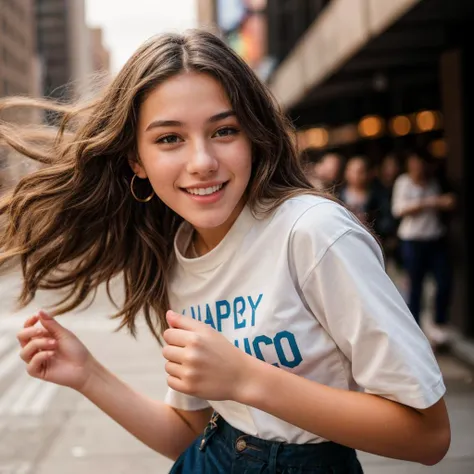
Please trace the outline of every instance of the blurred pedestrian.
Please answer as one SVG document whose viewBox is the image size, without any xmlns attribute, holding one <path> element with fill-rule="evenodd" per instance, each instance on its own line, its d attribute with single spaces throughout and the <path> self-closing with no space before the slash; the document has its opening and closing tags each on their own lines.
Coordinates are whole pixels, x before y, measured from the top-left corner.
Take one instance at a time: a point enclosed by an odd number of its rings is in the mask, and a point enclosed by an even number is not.
<svg viewBox="0 0 474 474">
<path fill-rule="evenodd" d="M 323 191 L 320 180 L 317 177 L 315 173 L 315 168 L 322 156 L 321 151 L 316 148 L 308 147 L 301 151 L 300 156 L 300 162 L 304 172 L 307 179 L 314 188 Z"/>
<path fill-rule="evenodd" d="M 407 160 L 407 172 L 403 174 L 396 180 L 393 193 L 392 208 L 394 216 L 401 219 L 398 231 L 398 235 L 401 241 L 401 248 L 404 267 L 409 277 L 409 286 L 408 305 L 415 319 L 419 324 L 422 310 L 423 292 L 426 274 L 432 274 L 436 284 L 435 309 L 434 319 L 435 325 L 432 329 L 430 336 L 435 344 L 445 344 L 448 334 L 446 329 L 451 292 L 451 272 L 446 234 L 446 229 L 440 217 L 440 213 L 452 211 L 455 207 L 456 201 L 454 194 L 450 193 L 442 193 L 440 184 L 429 171 L 429 156 L 420 152 L 411 152 Z"/>
<path fill-rule="evenodd" d="M 379 166 L 373 181 L 373 190 L 378 207 L 377 212 L 377 216 L 374 228 L 381 242 L 384 249 L 386 260 L 391 263 L 395 264 L 397 269 L 401 269 L 402 265 L 399 242 L 397 232 L 399 223 L 399 219 L 394 217 L 392 211 L 392 199 L 394 183 L 401 171 L 399 162 L 395 155 L 389 153 L 383 159 Z"/>
<path fill-rule="evenodd" d="M 377 176 L 378 180 L 383 188 L 385 188 L 391 197 L 396 179 L 398 178 L 401 173 L 401 168 L 400 163 L 397 157 L 393 154 L 388 154 L 382 159 Z"/>
<path fill-rule="evenodd" d="M 76 389 L 150 447 L 176 461 L 171 473 L 288 472 L 296 467 L 309 473 L 326 472 L 361 473 L 355 449 L 427 464 L 437 463 L 448 450 L 450 434 L 441 373 L 428 343 L 383 268 L 382 253 L 375 239 L 346 208 L 311 187 L 303 175 L 284 117 L 251 69 L 222 41 L 205 31 L 183 35 L 171 34 L 151 39 L 134 54 L 98 101 L 84 109 L 38 103 L 66 113 L 52 146 L 39 149 L 28 140 L 27 132 L 0 125 L 0 139 L 50 166 L 23 179 L 0 206 L 6 224 L 0 235 L 1 261 L 19 255 L 24 271 L 23 301 L 31 300 L 37 288 L 69 288 L 70 300 L 55 313 L 73 310 L 102 283 L 123 272 L 126 299 L 118 315 L 133 333 L 137 314 L 142 311 L 151 330 L 167 344 L 163 347 L 169 389 L 164 404 L 141 396 L 101 365 L 72 333 L 44 311 L 28 320 L 18 336 L 29 375 Z"/>
<path fill-rule="evenodd" d="M 375 219 L 375 215 L 378 205 L 373 201 L 377 198 L 373 191 L 372 183 L 371 166 L 366 156 L 353 156 L 347 162 L 344 173 L 345 181 L 340 193 L 340 198 L 355 215 L 363 222 L 371 225 Z"/>
<path fill-rule="evenodd" d="M 342 180 L 341 180 L 344 164 L 342 156 L 334 152 L 325 153 L 325 154 L 307 164 L 307 177 L 315 189 L 326 192 L 338 197 Z"/>
</svg>

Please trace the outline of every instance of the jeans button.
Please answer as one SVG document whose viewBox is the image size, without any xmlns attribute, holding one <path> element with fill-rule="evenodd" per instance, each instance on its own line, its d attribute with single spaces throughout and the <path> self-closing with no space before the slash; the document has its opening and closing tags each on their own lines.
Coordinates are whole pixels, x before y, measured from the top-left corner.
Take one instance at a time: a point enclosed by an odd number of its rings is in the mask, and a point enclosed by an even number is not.
<svg viewBox="0 0 474 474">
<path fill-rule="evenodd" d="M 243 439 L 238 439 L 236 443 L 236 448 L 238 452 L 241 452 L 245 450 L 247 446 L 247 444 L 245 440 Z"/>
</svg>

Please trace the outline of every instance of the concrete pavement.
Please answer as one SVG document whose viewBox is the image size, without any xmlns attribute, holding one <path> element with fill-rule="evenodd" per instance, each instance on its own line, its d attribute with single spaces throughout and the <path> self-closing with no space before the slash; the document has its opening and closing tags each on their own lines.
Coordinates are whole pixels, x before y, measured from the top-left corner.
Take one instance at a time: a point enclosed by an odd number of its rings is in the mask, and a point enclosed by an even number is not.
<svg viewBox="0 0 474 474">
<path fill-rule="evenodd" d="M 20 360 L 14 336 L 25 318 L 52 300 L 50 294 L 40 293 L 31 307 L 13 314 L 13 299 L 18 290 L 19 281 L 16 273 L 0 276 L 0 408 L 0 474 L 60 474 L 107 473 L 124 474 L 167 473 L 172 463 L 144 446 L 89 402 L 71 390 L 36 381 L 28 377 Z M 162 399 L 167 389 L 160 348 L 144 327 L 140 327 L 137 341 L 124 332 L 112 333 L 117 324 L 106 319 L 113 309 L 101 292 L 96 303 L 85 312 L 61 317 L 61 322 L 73 330 L 85 343 L 99 360 L 138 390 L 157 399 Z M 431 468 L 364 454 L 360 455 L 366 474 L 415 474 L 427 472 L 434 474 L 472 474 L 474 470 L 474 385 L 471 371 L 449 355 L 439 358 L 448 388 L 447 400 L 453 429 L 453 440 L 449 453 L 441 463 Z"/>
</svg>

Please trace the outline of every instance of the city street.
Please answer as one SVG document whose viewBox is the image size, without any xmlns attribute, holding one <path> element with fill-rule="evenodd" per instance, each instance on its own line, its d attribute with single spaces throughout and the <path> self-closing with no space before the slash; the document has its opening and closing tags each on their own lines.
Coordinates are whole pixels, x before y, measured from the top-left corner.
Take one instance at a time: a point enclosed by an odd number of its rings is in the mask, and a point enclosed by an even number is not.
<svg viewBox="0 0 474 474">
<path fill-rule="evenodd" d="M 466 198 L 474 181 L 469 133 L 474 105 L 470 39 L 474 24 L 474 0 L 133 0 L 0 0 L 0 248 L 4 255 L 25 254 L 41 279 L 52 269 L 68 274 L 63 265 L 75 265 L 75 278 L 90 270 L 101 276 L 115 265 L 136 265 L 134 272 L 168 272 L 166 254 L 181 219 L 191 226 L 180 246 L 184 256 L 215 253 L 178 268 L 189 280 L 171 276 L 187 290 L 170 303 L 174 309 L 211 324 L 239 348 L 278 367 L 298 367 L 328 385 L 339 384 L 348 367 L 337 367 L 337 353 L 359 341 L 376 362 L 364 364 L 351 355 L 354 372 L 365 373 L 360 381 L 369 391 L 374 373 L 384 391 L 403 392 L 403 382 L 425 388 L 427 374 L 417 374 L 418 361 L 391 357 L 410 345 L 414 355 L 420 346 L 392 311 L 397 308 L 371 258 L 358 224 L 331 205 L 316 211 L 317 203 L 297 198 L 302 191 L 333 196 L 378 238 L 389 275 L 434 349 L 444 377 L 452 435 L 451 446 L 443 461 L 431 467 L 359 452 L 364 474 L 474 474 L 474 307 L 471 217 Z M 19 267 L 0 268 L 0 474 L 168 474 L 173 462 L 142 443 L 77 391 L 29 377 L 16 335 L 30 316 L 71 302 L 63 292 L 39 291 L 27 308 L 18 309 L 22 278 Z M 139 317 L 135 339 L 112 316 L 124 303 L 123 281 L 119 277 L 110 285 L 115 305 L 102 286 L 90 301 L 56 320 L 77 335 L 97 360 L 138 392 L 163 401 L 168 387 L 162 348 Z M 357 404 L 335 401 L 336 410 L 310 392 L 318 416 L 329 412 L 331 427 L 358 426 L 359 447 L 372 450 L 383 438 L 364 444 L 372 421 L 391 435 L 401 430 L 374 409 L 371 418 Z M 104 384 L 99 389 L 107 401 L 124 400 L 119 411 L 130 421 L 140 417 L 130 404 L 139 403 Z M 273 386 L 290 389 L 291 402 L 284 407 L 304 406 L 296 377 L 267 385 L 265 400 L 274 400 Z M 348 340 L 311 326 L 325 311 L 332 325 L 354 324 Z M 270 417 L 260 417 L 259 434 L 280 439 L 289 428 Z M 414 436 L 403 430 L 403 451 L 432 445 L 413 428 Z M 173 439 L 168 425 L 144 408 L 146 420 L 168 439 Z M 381 313 L 353 324 L 368 301 Z M 345 403 L 359 421 L 335 419 Z M 258 389 L 254 369 L 240 363 L 249 384 Z M 73 385 L 72 364 L 55 379 Z M 145 245 L 154 252 L 143 264 L 135 254 Z M 247 209 L 229 234 L 221 239 L 244 203 Z M 274 291 L 263 298 L 263 323 L 255 316 L 266 287 Z M 384 316 L 397 333 L 383 336 Z M 45 340 L 41 350 L 57 347 L 58 340 Z M 167 357 L 180 363 L 189 349 Z M 234 359 L 219 348 L 218 361 Z M 212 360 L 199 355 L 185 364 Z M 338 438 L 318 426 L 321 437 Z M 405 374 L 401 365 L 409 365 L 416 377 Z M 136 291 L 147 291 L 137 276 Z M 216 350 L 213 340 L 201 346 Z M 213 389 L 205 397 L 220 398 Z M 304 408 L 304 418 L 316 419 Z M 384 388 L 383 376 L 393 381 Z M 294 202 L 279 205 L 291 195 Z M 222 387 L 230 385 L 215 375 Z M 308 286 L 315 292 L 305 298 Z"/>
<path fill-rule="evenodd" d="M 71 390 L 40 382 L 28 377 L 19 356 L 15 334 L 27 316 L 54 301 L 54 295 L 41 293 L 28 308 L 17 312 L 13 311 L 14 299 L 18 292 L 19 279 L 17 273 L 0 276 L 0 298 L 2 302 L 0 309 L 0 474 L 101 474 L 105 473 L 128 474 L 167 473 L 171 463 L 136 440 L 90 403 Z M 140 328 L 136 341 L 125 332 L 113 333 L 116 323 L 105 318 L 114 310 L 100 292 L 96 302 L 85 312 L 61 317 L 61 322 L 75 332 L 85 343 L 99 360 L 138 390 L 162 400 L 167 389 L 160 348 L 144 327 Z M 474 470 L 474 387 L 472 372 L 449 355 L 439 357 L 448 388 L 448 402 L 453 434 L 451 449 L 443 462 L 432 468 L 360 454 L 366 474 L 424 473 L 471 474 Z"/>
</svg>

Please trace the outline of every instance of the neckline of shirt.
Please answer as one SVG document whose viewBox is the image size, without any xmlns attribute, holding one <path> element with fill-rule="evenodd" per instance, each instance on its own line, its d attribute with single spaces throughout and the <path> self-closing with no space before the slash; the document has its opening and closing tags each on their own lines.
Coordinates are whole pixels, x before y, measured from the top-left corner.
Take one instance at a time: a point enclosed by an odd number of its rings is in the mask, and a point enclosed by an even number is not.
<svg viewBox="0 0 474 474">
<path fill-rule="evenodd" d="M 174 246 L 175 254 L 178 262 L 185 270 L 198 273 L 210 271 L 226 261 L 235 251 L 243 238 L 256 220 L 248 206 L 245 206 L 222 241 L 213 249 L 209 252 L 199 257 L 189 258 L 185 256 L 191 242 L 194 229 L 187 221 L 183 222 L 179 228 L 175 237 Z"/>
</svg>

